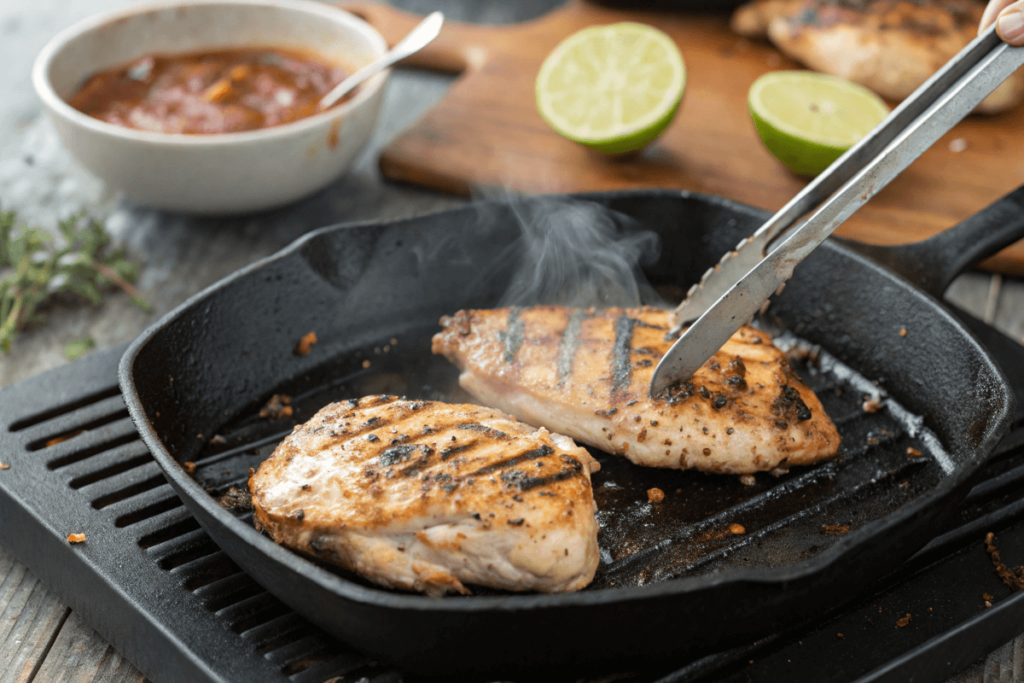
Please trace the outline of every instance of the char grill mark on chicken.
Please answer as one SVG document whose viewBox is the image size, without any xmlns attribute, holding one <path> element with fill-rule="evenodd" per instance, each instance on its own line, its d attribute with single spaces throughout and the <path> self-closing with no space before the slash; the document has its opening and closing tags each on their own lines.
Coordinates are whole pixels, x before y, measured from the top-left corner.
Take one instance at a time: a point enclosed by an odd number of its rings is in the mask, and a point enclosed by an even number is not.
<svg viewBox="0 0 1024 683">
<path fill-rule="evenodd" d="M 509 312 L 505 330 L 502 337 L 504 344 L 506 362 L 512 362 L 523 341 L 523 324 L 520 318 L 521 309 L 517 307 L 512 307 Z"/>
<path fill-rule="evenodd" d="M 483 407 L 381 397 L 371 397 L 328 405 L 286 438 L 250 479 L 256 523 L 276 541 L 305 554 L 350 569 L 381 585 L 438 594 L 467 591 L 465 583 L 520 591 L 555 592 L 577 590 L 590 582 L 598 564 L 597 529 L 590 476 L 599 466 L 586 451 L 562 435 L 536 430 L 502 413 Z"/>
<path fill-rule="evenodd" d="M 613 380 L 612 393 L 621 393 L 629 384 L 631 373 L 631 363 L 633 331 L 636 321 L 624 314 L 615 318 L 614 329 L 615 335 L 612 353 L 611 369 Z"/>
<path fill-rule="evenodd" d="M 582 322 L 591 315 L 583 309 L 575 309 L 569 314 L 567 325 L 559 341 L 557 366 L 558 372 L 558 385 L 562 386 L 572 373 L 574 357 L 579 346 Z"/>
<path fill-rule="evenodd" d="M 815 395 L 797 376 L 766 333 L 749 327 L 742 328 L 688 381 L 653 399 L 647 393 L 654 367 L 670 346 L 670 313 L 653 308 L 585 310 L 540 306 L 517 309 L 463 311 L 442 320 L 443 331 L 434 337 L 433 348 L 461 369 L 460 384 L 481 403 L 515 414 L 528 423 L 543 426 L 642 465 L 741 474 L 812 463 L 836 455 L 840 437 Z M 514 328 L 520 341 L 510 357 L 505 343 Z"/>
</svg>

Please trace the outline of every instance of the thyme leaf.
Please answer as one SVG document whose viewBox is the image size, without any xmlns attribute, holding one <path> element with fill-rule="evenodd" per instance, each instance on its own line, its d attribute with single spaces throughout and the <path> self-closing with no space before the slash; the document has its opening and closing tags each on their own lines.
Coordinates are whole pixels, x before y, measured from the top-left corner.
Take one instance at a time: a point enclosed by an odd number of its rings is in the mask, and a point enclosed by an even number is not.
<svg viewBox="0 0 1024 683">
<path fill-rule="evenodd" d="M 110 236 L 99 221 L 86 217 L 83 211 L 59 223 L 58 228 L 61 241 L 45 230 L 20 224 L 14 211 L 0 212 L 0 288 L 0 352 L 10 353 L 15 336 L 29 326 L 45 324 L 45 316 L 37 310 L 50 297 L 61 292 L 69 292 L 84 298 L 95 305 L 101 303 L 104 291 L 113 286 L 125 291 L 135 304 L 149 312 L 149 307 L 133 284 L 138 275 L 138 266 L 127 259 L 124 248 L 112 248 Z"/>
</svg>

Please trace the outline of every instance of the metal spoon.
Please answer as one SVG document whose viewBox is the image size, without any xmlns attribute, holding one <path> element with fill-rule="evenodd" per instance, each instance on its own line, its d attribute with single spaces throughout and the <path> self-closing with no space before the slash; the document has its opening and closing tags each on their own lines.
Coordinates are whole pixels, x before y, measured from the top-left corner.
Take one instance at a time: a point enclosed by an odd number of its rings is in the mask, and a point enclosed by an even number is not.
<svg viewBox="0 0 1024 683">
<path fill-rule="evenodd" d="M 409 33 L 406 37 L 378 59 L 363 67 L 345 79 L 321 99 L 318 109 L 323 110 L 329 108 L 353 89 L 367 79 L 395 63 L 417 52 L 434 40 L 438 36 L 444 20 L 443 13 L 436 11 L 429 15 Z"/>
</svg>

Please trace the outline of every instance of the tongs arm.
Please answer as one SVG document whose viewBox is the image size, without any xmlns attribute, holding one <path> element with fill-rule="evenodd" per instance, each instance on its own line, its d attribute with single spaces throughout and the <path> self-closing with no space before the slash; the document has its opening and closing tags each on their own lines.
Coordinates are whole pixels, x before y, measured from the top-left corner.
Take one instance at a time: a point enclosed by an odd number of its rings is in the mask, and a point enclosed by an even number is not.
<svg viewBox="0 0 1024 683">
<path fill-rule="evenodd" d="M 965 48 L 900 105 L 884 121 L 792 199 L 756 232 L 751 243 L 740 248 L 770 246 L 771 240 L 793 226 L 804 215 L 818 206 L 809 219 L 776 240 L 776 245 L 732 286 L 682 334 L 656 368 L 649 391 L 653 396 L 688 378 L 755 314 L 762 304 L 791 277 L 795 267 L 841 224 L 976 107 L 989 94 L 1024 63 L 1024 48 L 1014 48 L 1002 42 L 992 26 Z"/>
</svg>

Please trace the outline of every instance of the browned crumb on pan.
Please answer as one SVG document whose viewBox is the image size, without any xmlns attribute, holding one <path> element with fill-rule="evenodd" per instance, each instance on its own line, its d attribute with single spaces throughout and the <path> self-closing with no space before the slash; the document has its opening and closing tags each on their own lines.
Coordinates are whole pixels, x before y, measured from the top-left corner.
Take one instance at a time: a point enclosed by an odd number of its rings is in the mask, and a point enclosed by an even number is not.
<svg viewBox="0 0 1024 683">
<path fill-rule="evenodd" d="M 909 446 L 906 450 L 906 454 L 911 457 L 920 457 L 924 454 L 919 450 Z"/>
<path fill-rule="evenodd" d="M 50 439 L 45 442 L 45 447 L 48 448 L 71 439 L 83 433 L 85 430 L 80 429 Z"/>
<path fill-rule="evenodd" d="M 251 493 L 247 490 L 232 485 L 217 501 L 223 508 L 252 511 Z"/>
<path fill-rule="evenodd" d="M 291 397 L 283 394 L 274 394 L 263 407 L 259 410 L 259 417 L 263 419 L 278 419 L 286 417 L 290 417 L 293 413 L 293 408 L 289 405 L 291 402 Z"/>
<path fill-rule="evenodd" d="M 862 405 L 862 410 L 866 413 L 873 414 L 879 411 L 882 407 L 882 402 L 875 398 L 867 398 Z"/>
<path fill-rule="evenodd" d="M 190 461 L 186 461 L 182 463 L 182 469 L 190 476 L 194 474 L 197 468 L 196 464 Z"/>
<path fill-rule="evenodd" d="M 1 462 L 0 463 L 0 470 L 5 470 L 10 469 L 10 466 Z"/>
<path fill-rule="evenodd" d="M 744 474 L 739 477 L 740 483 L 745 486 L 754 486 L 756 483 L 756 478 L 751 474 Z"/>
<path fill-rule="evenodd" d="M 211 446 L 220 446 L 225 445 L 228 443 L 227 439 L 223 436 L 219 434 L 215 434 L 208 442 Z"/>
<path fill-rule="evenodd" d="M 1024 586 L 1024 565 L 1011 569 L 1002 562 L 1000 554 L 994 543 L 995 538 L 994 533 L 988 532 L 985 538 L 985 549 L 989 554 L 997 574 L 1002 581 L 1014 591 L 1021 590 Z"/>
<path fill-rule="evenodd" d="M 67 538 L 67 542 L 70 544 L 77 544 L 82 543 L 86 541 L 86 535 L 83 533 L 71 533 Z"/>
<path fill-rule="evenodd" d="M 660 489 L 655 487 L 647 490 L 647 494 L 648 500 L 652 503 L 659 503 L 663 501 L 665 497 L 664 492 Z"/>
<path fill-rule="evenodd" d="M 912 615 L 908 612 L 905 616 L 897 620 L 895 628 L 902 628 L 908 625 L 912 619 Z"/>
<path fill-rule="evenodd" d="M 316 333 L 311 331 L 301 338 L 294 350 L 295 355 L 304 356 L 308 355 L 311 352 L 312 348 L 318 341 Z"/>
<path fill-rule="evenodd" d="M 734 523 L 729 525 L 729 533 L 736 535 L 741 535 L 747 532 L 743 525 L 736 523 Z"/>
<path fill-rule="evenodd" d="M 810 346 L 801 344 L 796 344 L 785 351 L 787 359 L 792 363 L 805 362 L 813 366 L 818 367 L 820 358 L 821 347 L 817 345 Z"/>
<path fill-rule="evenodd" d="M 364 360 L 363 359 L 361 366 L 365 369 L 369 368 L 371 365 L 371 361 L 368 359 Z"/>
<path fill-rule="evenodd" d="M 906 337 L 907 335 L 907 331 L 905 327 L 903 328 L 901 328 L 899 334 L 902 337 Z"/>
<path fill-rule="evenodd" d="M 983 596 L 983 600 L 989 601 L 993 599 L 994 596 L 993 596 L 987 592 L 984 592 L 982 598 Z"/>
<path fill-rule="evenodd" d="M 819 532 L 826 535 L 834 535 L 836 536 L 843 535 L 849 532 L 851 528 L 849 524 L 834 524 L 832 525 L 821 525 L 819 528 Z"/>
</svg>

